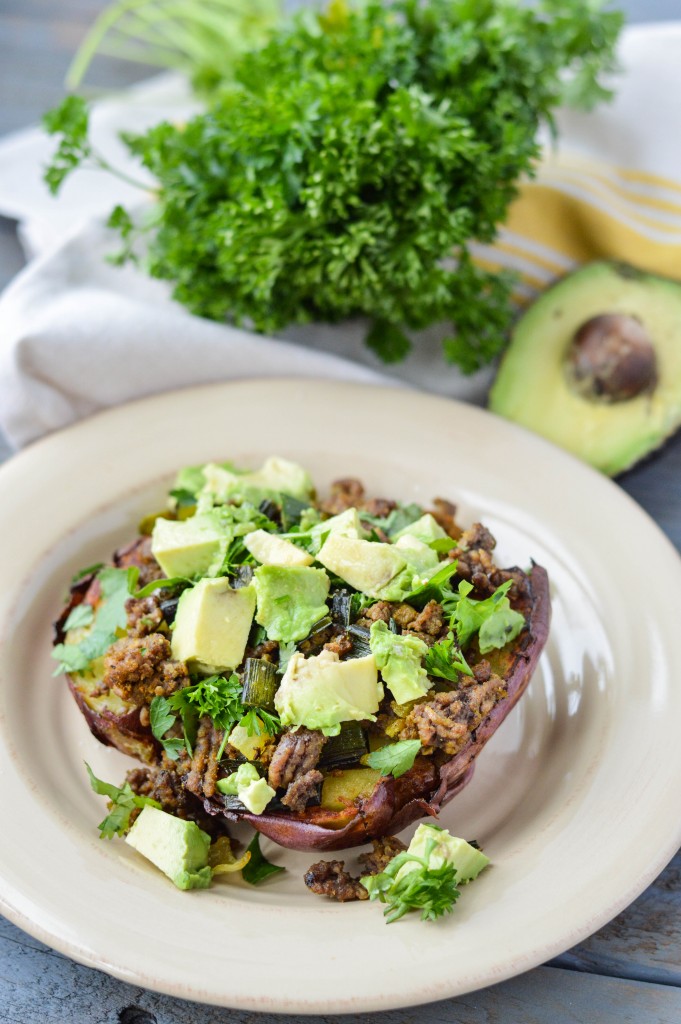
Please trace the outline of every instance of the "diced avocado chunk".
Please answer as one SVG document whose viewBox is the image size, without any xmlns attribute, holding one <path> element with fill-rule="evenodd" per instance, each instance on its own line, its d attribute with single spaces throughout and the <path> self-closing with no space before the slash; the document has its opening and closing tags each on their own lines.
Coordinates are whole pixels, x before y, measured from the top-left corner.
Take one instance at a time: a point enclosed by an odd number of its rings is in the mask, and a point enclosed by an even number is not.
<svg viewBox="0 0 681 1024">
<path fill-rule="evenodd" d="M 262 814 L 267 805 L 277 793 L 260 775 L 254 765 L 245 764 L 239 766 L 236 772 L 217 782 L 217 789 L 225 795 L 236 795 L 251 813 L 258 815 Z"/>
<path fill-rule="evenodd" d="M 409 524 L 394 535 L 393 541 L 398 542 L 401 538 L 409 536 L 428 544 L 435 540 L 443 539 L 448 536 L 445 530 L 441 527 L 430 513 L 426 513 L 417 520 Z M 451 545 L 454 546 L 454 540 Z"/>
<path fill-rule="evenodd" d="M 491 861 L 485 854 L 462 839 L 452 836 L 448 831 L 429 824 L 420 824 L 417 829 L 408 847 L 408 852 L 420 858 L 425 858 L 429 843 L 433 843 L 428 858 L 428 865 L 432 870 L 441 867 L 446 863 L 452 864 L 457 871 L 456 880 L 457 884 L 464 884 L 473 880 Z M 396 876 L 398 881 L 408 872 L 419 869 L 419 865 L 413 862 L 407 862 L 401 867 Z"/>
<path fill-rule="evenodd" d="M 254 731 L 250 736 L 246 727 L 236 724 L 229 735 L 228 740 L 229 745 L 237 750 L 245 757 L 249 760 L 255 760 L 263 749 L 270 741 L 270 735 L 263 729 L 259 736 Z"/>
<path fill-rule="evenodd" d="M 198 577 L 210 574 L 211 570 L 219 571 L 230 539 L 229 532 L 208 512 L 204 515 L 197 515 L 182 521 L 170 520 L 162 518 L 157 519 L 152 534 L 151 551 L 167 577 Z"/>
<path fill-rule="evenodd" d="M 204 483 L 200 493 L 205 496 L 211 496 L 217 503 L 240 498 L 256 505 L 265 498 L 274 494 L 284 493 L 302 501 L 310 500 L 314 492 L 314 486 L 308 473 L 299 464 L 274 456 L 267 459 L 258 471 L 236 472 L 224 466 L 210 463 L 202 467 Z"/>
<path fill-rule="evenodd" d="M 328 613 L 326 602 L 331 583 L 324 570 L 308 567 L 284 567 L 264 565 L 257 568 L 254 574 L 254 585 L 257 595 L 256 622 L 265 628 L 269 639 L 286 642 L 294 642 L 305 638 L 313 625 Z"/>
<path fill-rule="evenodd" d="M 400 554 L 417 573 L 425 573 L 438 567 L 439 561 L 437 553 L 424 542 L 409 534 L 405 534 L 395 544 L 395 548 L 399 550 Z"/>
<path fill-rule="evenodd" d="M 372 623 L 370 634 L 370 647 L 385 683 L 390 690 L 398 704 L 404 704 L 425 695 L 431 686 L 425 669 L 421 663 L 428 651 L 428 646 L 418 637 L 393 633 L 382 620 Z"/>
<path fill-rule="evenodd" d="M 356 508 L 349 508 L 343 512 L 317 523 L 309 530 L 312 541 L 312 549 L 316 551 L 320 549 L 325 538 L 332 534 L 358 539 L 366 539 L 369 535 L 361 523 L 359 513 Z"/>
<path fill-rule="evenodd" d="M 226 576 L 212 579 L 202 579 L 194 587 L 183 592 L 178 603 L 171 643 L 173 657 L 207 673 L 219 672 L 236 668 L 243 659 L 256 606 L 256 595 L 253 586 L 232 589 Z"/>
<path fill-rule="evenodd" d="M 310 554 L 289 541 L 259 528 L 244 537 L 244 544 L 248 551 L 262 564 L 280 566 L 310 566 L 314 560 Z"/>
<path fill-rule="evenodd" d="M 333 533 L 328 537 L 317 556 L 317 560 L 328 569 L 357 590 L 371 597 L 378 597 L 381 591 L 390 581 L 407 567 L 407 562 L 393 545 L 348 537 Z"/>
<path fill-rule="evenodd" d="M 327 735 L 338 735 L 342 722 L 367 720 L 374 721 L 383 693 L 374 656 L 341 661 L 335 652 L 324 650 L 318 655 L 306 659 L 298 651 L 292 655 L 274 701 L 283 725 L 302 725 L 312 729 L 320 729 Z"/>
<path fill-rule="evenodd" d="M 208 853 L 211 841 L 210 836 L 199 828 L 194 822 L 178 818 L 150 805 L 145 805 L 124 840 L 167 875 L 179 889 L 206 888 L 210 885 L 212 876 L 208 861 Z"/>
</svg>

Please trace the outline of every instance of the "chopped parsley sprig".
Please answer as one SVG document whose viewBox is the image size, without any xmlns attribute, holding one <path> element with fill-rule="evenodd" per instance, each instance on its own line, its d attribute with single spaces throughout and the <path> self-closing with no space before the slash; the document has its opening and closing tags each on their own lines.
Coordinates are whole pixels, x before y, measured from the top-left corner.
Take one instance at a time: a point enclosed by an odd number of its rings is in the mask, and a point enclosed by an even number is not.
<svg viewBox="0 0 681 1024">
<path fill-rule="evenodd" d="M 503 647 L 518 636 L 526 624 L 524 616 L 511 608 L 508 593 L 514 581 L 509 579 L 505 582 L 488 598 L 478 601 L 469 597 L 474 587 L 467 581 L 460 581 L 457 592 L 449 591 L 449 595 L 443 596 L 443 607 L 450 616 L 450 622 L 455 632 L 460 647 L 464 649 L 477 632 L 480 652 L 484 654 Z"/>
<path fill-rule="evenodd" d="M 412 910 L 421 910 L 421 920 L 434 920 L 451 911 L 460 894 L 456 884 L 457 871 L 452 864 L 446 862 L 438 867 L 430 867 L 429 862 L 430 855 L 436 844 L 434 840 L 428 840 L 423 857 L 418 857 L 407 850 L 394 857 L 382 873 L 372 876 L 365 876 L 360 879 L 361 883 L 367 890 L 371 900 L 379 900 L 387 906 L 384 912 L 387 923 L 393 923 Z M 397 874 L 404 865 L 415 865 L 416 869 L 405 871 L 398 879 Z"/>
<path fill-rule="evenodd" d="M 369 766 L 380 771 L 383 776 L 391 775 L 397 779 L 411 769 L 421 748 L 420 740 L 404 740 L 395 743 L 389 744 L 369 754 L 366 761 Z"/>
<path fill-rule="evenodd" d="M 95 776 L 89 764 L 85 763 L 92 790 L 99 795 L 107 797 L 110 802 L 111 806 L 108 814 L 98 826 L 102 838 L 110 839 L 117 835 L 122 836 L 127 832 L 130 826 L 130 819 L 134 810 L 149 805 L 160 809 L 162 805 L 153 799 L 135 794 L 127 782 L 121 787 L 102 781 Z"/>
<path fill-rule="evenodd" d="M 334 1 L 317 16 L 306 10 L 277 29 L 269 43 L 221 66 L 235 76 L 229 88 L 217 88 L 208 108 L 185 124 L 168 120 L 140 134 L 126 133 L 123 141 L 156 181 L 153 221 L 138 229 L 128 212 L 118 206 L 108 222 L 122 234 L 124 258 L 134 258 L 136 231 L 148 230 L 147 273 L 172 282 L 174 297 L 198 315 L 271 333 L 297 322 L 336 321 L 362 314 L 371 322 L 365 342 L 386 363 L 404 359 L 413 345 L 409 333 L 440 322 L 453 325 L 443 344 L 444 358 L 469 373 L 491 361 L 503 347 L 511 318 L 512 276 L 474 264 L 471 245 L 494 241 L 524 174 L 532 174 L 540 151 L 538 128 L 553 125 L 555 110 L 564 103 L 587 108 L 610 95 L 600 78 L 615 67 L 614 48 L 623 17 L 599 0 L 540 0 L 530 5 L 497 0 L 398 0 Z M 44 178 L 54 193 L 77 166 L 108 165 L 89 139 L 87 107 L 72 95 L 44 118 L 45 127 L 61 141 Z"/>
<path fill-rule="evenodd" d="M 447 638 L 432 645 L 426 655 L 424 664 L 429 675 L 434 676 L 457 683 L 461 673 L 473 677 L 473 672 L 462 653 L 457 646 L 451 631 Z"/>
</svg>

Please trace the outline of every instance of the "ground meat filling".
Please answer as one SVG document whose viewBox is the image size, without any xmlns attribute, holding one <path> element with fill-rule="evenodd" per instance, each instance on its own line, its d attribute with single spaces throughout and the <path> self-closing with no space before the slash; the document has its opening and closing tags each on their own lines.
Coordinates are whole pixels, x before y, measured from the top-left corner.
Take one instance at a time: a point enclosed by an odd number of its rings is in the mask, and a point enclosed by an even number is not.
<svg viewBox="0 0 681 1024">
<path fill-rule="evenodd" d="M 216 729 L 211 718 L 206 716 L 200 719 L 190 764 L 180 766 L 180 770 L 188 768 L 185 777 L 185 786 L 192 793 L 199 798 L 215 796 L 216 791 L 216 784 L 220 767 L 218 757 L 224 734 L 222 730 Z"/>
<path fill-rule="evenodd" d="M 189 677 L 186 664 L 171 659 L 171 646 L 169 640 L 160 633 L 142 637 L 126 637 L 115 642 L 109 649 L 105 657 L 105 668 L 103 683 L 124 700 L 140 705 L 149 704 L 155 696 L 167 696 L 176 690 L 189 684 Z"/>
<path fill-rule="evenodd" d="M 320 731 L 304 729 L 295 732 L 287 731 L 280 738 L 268 769 L 268 783 L 275 789 L 287 789 L 281 801 L 292 809 L 302 810 L 316 791 L 316 787 L 321 778 L 321 773 L 312 771 L 316 768 L 326 738 Z M 304 785 L 303 778 L 312 774 L 316 776 L 313 783 L 309 778 Z"/>
<path fill-rule="evenodd" d="M 163 621 L 164 616 L 161 610 L 158 597 L 152 595 L 141 599 L 129 598 L 125 606 L 127 616 L 128 632 L 130 636 L 142 637 L 156 632 Z"/>
<path fill-rule="evenodd" d="M 363 484 L 355 478 L 343 478 L 332 483 L 330 497 L 320 502 L 317 507 L 324 513 L 330 516 L 339 514 L 350 508 L 355 508 L 377 518 L 384 518 L 397 507 L 397 503 L 392 500 L 378 497 L 367 499 Z"/>
<path fill-rule="evenodd" d="M 386 868 L 391 860 L 399 853 L 404 851 L 408 847 L 396 837 L 387 836 L 372 840 L 373 852 L 363 854 L 358 858 L 363 867 L 363 875 L 374 875 L 382 873 Z"/>
<path fill-rule="evenodd" d="M 323 895 L 340 902 L 367 900 L 370 895 L 357 879 L 344 870 L 345 861 L 325 861 L 321 860 L 312 865 L 304 875 L 305 885 L 313 892 L 319 895 Z"/>
<path fill-rule="evenodd" d="M 391 618 L 403 633 L 416 636 L 430 646 L 437 640 L 447 636 L 448 628 L 442 606 L 435 601 L 430 601 L 420 612 L 406 603 L 379 601 L 363 611 L 362 617 L 357 620 L 357 625 L 370 629 L 374 621 L 382 621 L 389 624 Z"/>
<path fill-rule="evenodd" d="M 497 702 L 507 694 L 502 678 L 491 673 L 489 663 L 485 662 L 476 667 L 481 678 L 474 677 L 467 686 L 457 690 L 436 694 L 431 701 L 416 705 L 406 718 L 399 735 L 400 739 L 420 739 L 425 755 L 439 749 L 449 756 L 454 756 L 466 745 L 470 734 L 491 711 Z"/>
<path fill-rule="evenodd" d="M 331 640 L 324 644 L 323 649 L 328 650 L 338 655 L 341 660 L 353 651 L 353 643 L 351 637 L 347 632 L 343 632 Z"/>
<path fill-rule="evenodd" d="M 150 536 L 144 536 L 115 552 L 113 560 L 117 568 L 137 567 L 139 571 L 138 585 L 142 587 L 153 581 L 164 577 L 164 573 L 152 553 Z"/>
<path fill-rule="evenodd" d="M 429 512 L 445 532 L 449 536 L 454 540 L 458 540 L 462 534 L 462 530 L 456 521 L 457 506 L 444 499 L 438 498 L 434 500 L 434 508 Z"/>
<path fill-rule="evenodd" d="M 127 773 L 126 780 L 135 794 L 153 799 L 160 803 L 162 810 L 182 819 L 194 821 L 205 831 L 214 836 L 227 834 L 226 822 L 222 819 L 207 814 L 198 800 L 184 788 L 181 778 L 175 770 L 149 767 L 133 769 Z M 131 821 L 140 813 L 136 810 L 131 817 Z"/>
<path fill-rule="evenodd" d="M 284 806 L 295 812 L 303 811 L 311 800 L 317 797 L 319 785 L 323 782 L 323 774 L 316 769 L 312 769 L 293 781 L 289 786 L 281 801 Z"/>
<path fill-rule="evenodd" d="M 368 892 L 356 877 L 345 871 L 345 861 L 322 861 L 312 864 L 304 876 L 305 885 L 315 893 L 342 902 L 364 900 L 368 899 Z M 395 856 L 407 848 L 398 838 L 387 836 L 372 841 L 373 851 L 358 858 L 363 867 L 362 875 L 373 875 L 381 873 Z"/>
</svg>

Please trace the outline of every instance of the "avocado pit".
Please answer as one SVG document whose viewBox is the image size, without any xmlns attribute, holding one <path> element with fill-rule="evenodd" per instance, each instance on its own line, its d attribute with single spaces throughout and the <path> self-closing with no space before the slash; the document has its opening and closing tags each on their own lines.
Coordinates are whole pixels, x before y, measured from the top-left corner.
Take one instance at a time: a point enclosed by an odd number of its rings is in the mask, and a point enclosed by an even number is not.
<svg viewBox="0 0 681 1024">
<path fill-rule="evenodd" d="M 623 314 L 602 314 L 589 319 L 576 331 L 567 355 L 567 373 L 573 388 L 586 398 L 597 401 L 608 402 L 626 401 L 653 390 L 657 382 L 657 363 L 655 350 L 651 339 L 640 320 L 632 316 Z"/>
</svg>

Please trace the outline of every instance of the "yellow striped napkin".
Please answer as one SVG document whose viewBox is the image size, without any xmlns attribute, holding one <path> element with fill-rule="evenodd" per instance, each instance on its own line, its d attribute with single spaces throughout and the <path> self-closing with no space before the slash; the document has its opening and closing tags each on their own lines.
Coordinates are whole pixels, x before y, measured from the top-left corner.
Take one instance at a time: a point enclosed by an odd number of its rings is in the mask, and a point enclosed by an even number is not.
<svg viewBox="0 0 681 1024">
<path fill-rule="evenodd" d="M 560 142 L 557 148 L 547 137 L 544 155 L 535 179 L 525 183 L 495 246 L 476 246 L 476 258 L 486 269 L 512 268 L 522 276 L 515 296 L 521 306 L 527 304 L 552 280 L 586 261 L 606 258 L 626 261 L 647 270 L 681 279 L 681 22 L 638 27 L 624 32 L 620 50 L 621 75 L 614 81 L 615 101 L 591 114 L 563 113 L 558 120 Z"/>
</svg>

